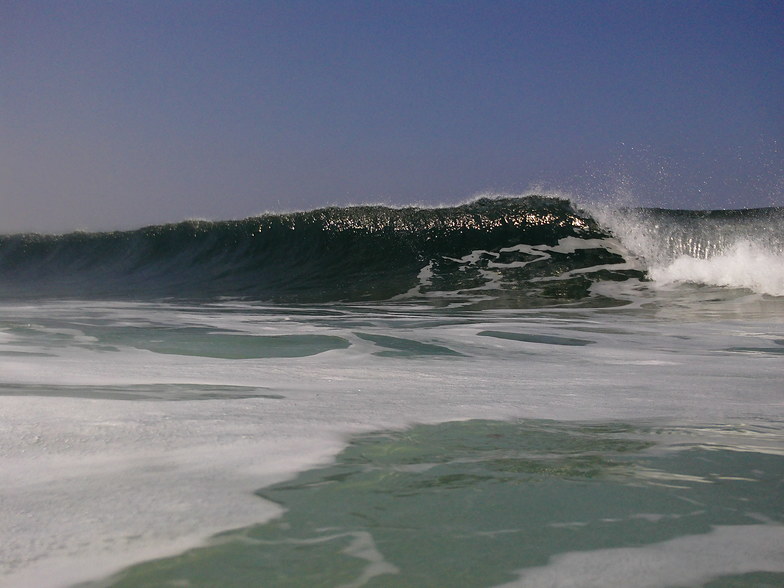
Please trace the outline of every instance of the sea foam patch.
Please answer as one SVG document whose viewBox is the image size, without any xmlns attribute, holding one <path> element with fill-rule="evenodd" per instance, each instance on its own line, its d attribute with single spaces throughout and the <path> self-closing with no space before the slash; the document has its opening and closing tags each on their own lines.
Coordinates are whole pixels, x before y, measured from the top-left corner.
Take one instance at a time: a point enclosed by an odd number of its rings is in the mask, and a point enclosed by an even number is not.
<svg viewBox="0 0 784 588">
<path fill-rule="evenodd" d="M 750 241 L 738 241 L 725 253 L 706 258 L 699 258 L 683 255 L 664 265 L 654 265 L 649 270 L 650 277 L 656 282 L 663 285 L 678 283 L 695 283 L 736 288 L 746 288 L 755 292 L 775 296 L 784 296 L 784 257 Z"/>
<path fill-rule="evenodd" d="M 62 587 L 108 573 L 141 559 L 175 553 L 194 546 L 220 530 L 278 516 L 282 508 L 252 495 L 261 480 L 280 481 L 302 468 L 322 462 L 343 446 L 340 437 L 323 429 L 318 433 L 288 423 L 284 428 L 264 420 L 263 411 L 255 401 L 218 402 L 214 401 L 168 403 L 164 411 L 159 403 L 31 397 L 2 397 L 0 404 L 7 425 L 0 434 L 3 450 L 3 499 L 0 512 L 6 530 L 0 549 L 0 586 Z"/>
<path fill-rule="evenodd" d="M 555 556 L 549 565 L 522 571 L 519 580 L 501 585 L 505 588 L 602 588 L 633 585 L 640 588 L 664 588 L 670 586 L 697 586 L 716 578 L 755 572 L 784 572 L 784 525 L 738 525 L 734 526 L 718 526 L 706 534 L 685 536 L 643 547 L 608 549 L 569 553 Z"/>
</svg>

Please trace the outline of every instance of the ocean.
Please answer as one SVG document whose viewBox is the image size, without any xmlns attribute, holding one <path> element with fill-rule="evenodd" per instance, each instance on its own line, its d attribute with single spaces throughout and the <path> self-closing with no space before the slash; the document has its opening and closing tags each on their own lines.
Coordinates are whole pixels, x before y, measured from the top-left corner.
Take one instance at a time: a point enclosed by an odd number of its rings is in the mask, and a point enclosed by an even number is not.
<svg viewBox="0 0 784 588">
<path fill-rule="evenodd" d="M 560 197 L 483 197 L 455 207 L 339 207 L 231 221 L 189 221 L 119 232 L 0 236 L 0 587 L 100 587 L 733 587 L 784 586 L 784 209 L 689 211 L 581 205 Z"/>
</svg>

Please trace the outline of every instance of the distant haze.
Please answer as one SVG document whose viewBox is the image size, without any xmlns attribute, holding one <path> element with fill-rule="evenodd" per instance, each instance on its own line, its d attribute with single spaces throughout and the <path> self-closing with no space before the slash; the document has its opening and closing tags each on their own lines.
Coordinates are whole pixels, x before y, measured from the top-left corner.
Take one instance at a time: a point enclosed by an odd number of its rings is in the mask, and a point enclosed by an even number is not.
<svg viewBox="0 0 784 588">
<path fill-rule="evenodd" d="M 398 205 L 456 203 L 482 192 L 513 193 L 553 190 L 591 199 L 620 199 L 626 203 L 683 208 L 730 208 L 784 205 L 784 6 L 783 2 L 524 1 L 516 2 L 390 1 L 136 1 L 132 2 L 7 0 L 0 5 L 0 233 L 117 229 L 193 218 L 237 218 L 265 212 L 370 202 Z"/>
</svg>

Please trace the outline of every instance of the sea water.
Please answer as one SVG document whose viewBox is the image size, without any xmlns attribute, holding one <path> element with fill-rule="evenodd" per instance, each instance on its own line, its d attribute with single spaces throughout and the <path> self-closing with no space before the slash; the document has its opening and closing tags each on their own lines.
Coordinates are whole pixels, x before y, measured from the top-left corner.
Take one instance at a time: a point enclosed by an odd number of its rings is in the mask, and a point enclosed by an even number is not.
<svg viewBox="0 0 784 588">
<path fill-rule="evenodd" d="M 116 233 L 0 237 L 0 457 L 2 461 L 0 586 L 19 586 L 780 586 L 784 581 L 784 272 L 781 210 L 694 213 L 648 210 L 587 212 L 564 200 L 520 198 L 479 201 L 450 209 L 347 208 L 217 223 L 191 222 Z"/>
</svg>

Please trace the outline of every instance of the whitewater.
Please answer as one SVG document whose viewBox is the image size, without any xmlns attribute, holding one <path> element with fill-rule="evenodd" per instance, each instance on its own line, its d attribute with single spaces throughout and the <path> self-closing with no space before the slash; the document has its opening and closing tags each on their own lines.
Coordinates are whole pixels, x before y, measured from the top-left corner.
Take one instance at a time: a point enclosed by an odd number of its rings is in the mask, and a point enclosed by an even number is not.
<svg viewBox="0 0 784 588">
<path fill-rule="evenodd" d="M 758 586 L 784 584 L 784 209 L 693 211 L 585 206 L 558 197 L 480 198 L 459 206 L 443 208 L 363 206 L 266 215 L 235 221 L 188 221 L 119 232 L 0 236 L 0 534 L 0 587 L 273 586 L 630 586 Z"/>
</svg>

